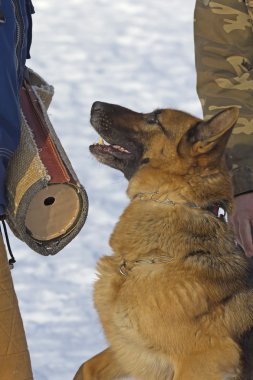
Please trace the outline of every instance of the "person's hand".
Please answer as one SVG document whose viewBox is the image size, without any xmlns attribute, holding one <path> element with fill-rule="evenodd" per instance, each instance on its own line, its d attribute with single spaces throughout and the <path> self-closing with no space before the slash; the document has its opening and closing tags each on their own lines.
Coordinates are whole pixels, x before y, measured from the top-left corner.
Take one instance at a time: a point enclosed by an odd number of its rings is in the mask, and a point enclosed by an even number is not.
<svg viewBox="0 0 253 380">
<path fill-rule="evenodd" d="M 252 239 L 253 217 L 253 192 L 244 194 L 237 196 L 234 200 L 234 210 L 233 214 L 229 216 L 229 222 L 233 227 L 236 239 L 238 243 L 242 248 L 245 252 L 246 256 L 253 257 L 253 243 Z"/>
</svg>

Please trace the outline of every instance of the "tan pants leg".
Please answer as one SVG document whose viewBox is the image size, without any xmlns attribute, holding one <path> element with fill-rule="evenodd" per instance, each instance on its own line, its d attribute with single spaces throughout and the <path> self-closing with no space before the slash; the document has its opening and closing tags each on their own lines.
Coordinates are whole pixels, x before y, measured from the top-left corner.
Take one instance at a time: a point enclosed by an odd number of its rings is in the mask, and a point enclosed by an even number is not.
<svg viewBox="0 0 253 380">
<path fill-rule="evenodd" d="M 21 317 L 18 303 L 11 276 L 5 248 L 1 234 L 0 237 L 0 380 L 32 380 L 33 378 L 29 354 L 23 325 Z"/>
</svg>

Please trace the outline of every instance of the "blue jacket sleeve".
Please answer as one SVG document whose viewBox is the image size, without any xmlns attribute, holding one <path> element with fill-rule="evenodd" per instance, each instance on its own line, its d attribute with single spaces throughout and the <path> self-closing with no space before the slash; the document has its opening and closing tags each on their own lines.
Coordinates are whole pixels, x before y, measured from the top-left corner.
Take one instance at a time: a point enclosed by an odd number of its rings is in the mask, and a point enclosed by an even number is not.
<svg viewBox="0 0 253 380">
<path fill-rule="evenodd" d="M 27 46 L 29 42 L 27 42 L 28 33 L 31 34 L 28 13 L 27 0 L 0 1 L 0 9 L 3 20 L 0 24 L 0 116 L 0 214 L 4 213 L 4 209 L 6 205 L 5 187 L 6 175 L 6 171 L 9 160 L 17 147 L 20 136 L 21 118 L 20 111 L 19 94 L 24 70 L 25 62 L 27 55 Z"/>
<path fill-rule="evenodd" d="M 0 24 L 0 39 L 1 43 L 0 66 L 0 214 L 4 213 L 4 209 L 6 204 L 5 193 L 5 189 L 6 171 L 9 160 L 18 144 L 20 131 L 20 119 L 19 96 L 16 48 L 16 34 L 17 32 L 16 21 L 13 7 L 11 2 L 4 2 L 4 4 L 1 8 L 1 11 L 4 16 L 5 22 Z"/>
</svg>

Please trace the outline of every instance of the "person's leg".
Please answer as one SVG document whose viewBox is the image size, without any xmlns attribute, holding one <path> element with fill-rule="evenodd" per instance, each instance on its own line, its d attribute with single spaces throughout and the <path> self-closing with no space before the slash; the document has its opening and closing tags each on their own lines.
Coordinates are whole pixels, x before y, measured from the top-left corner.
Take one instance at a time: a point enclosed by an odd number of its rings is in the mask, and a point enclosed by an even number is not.
<svg viewBox="0 0 253 380">
<path fill-rule="evenodd" d="M 29 354 L 23 325 L 21 317 L 18 303 L 10 271 L 5 248 L 3 243 L 2 236 L 0 236 L 0 380 L 32 380 L 33 378 Z"/>
</svg>

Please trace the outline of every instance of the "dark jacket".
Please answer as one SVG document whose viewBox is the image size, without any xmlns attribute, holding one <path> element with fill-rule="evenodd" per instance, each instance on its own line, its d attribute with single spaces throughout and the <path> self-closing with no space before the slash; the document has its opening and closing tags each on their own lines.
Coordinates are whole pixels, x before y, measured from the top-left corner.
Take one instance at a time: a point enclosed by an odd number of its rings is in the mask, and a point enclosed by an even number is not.
<svg viewBox="0 0 253 380">
<path fill-rule="evenodd" d="M 7 166 L 10 159 L 18 144 L 19 140 L 21 125 L 19 97 L 20 88 L 22 83 L 23 76 L 26 59 L 30 57 L 29 53 L 32 35 L 32 27 L 31 14 L 35 12 L 31 0 L 0 0 L 0 70 L 0 214 L 4 213 L 4 209 L 6 204 L 5 188 L 6 172 Z"/>
</svg>

